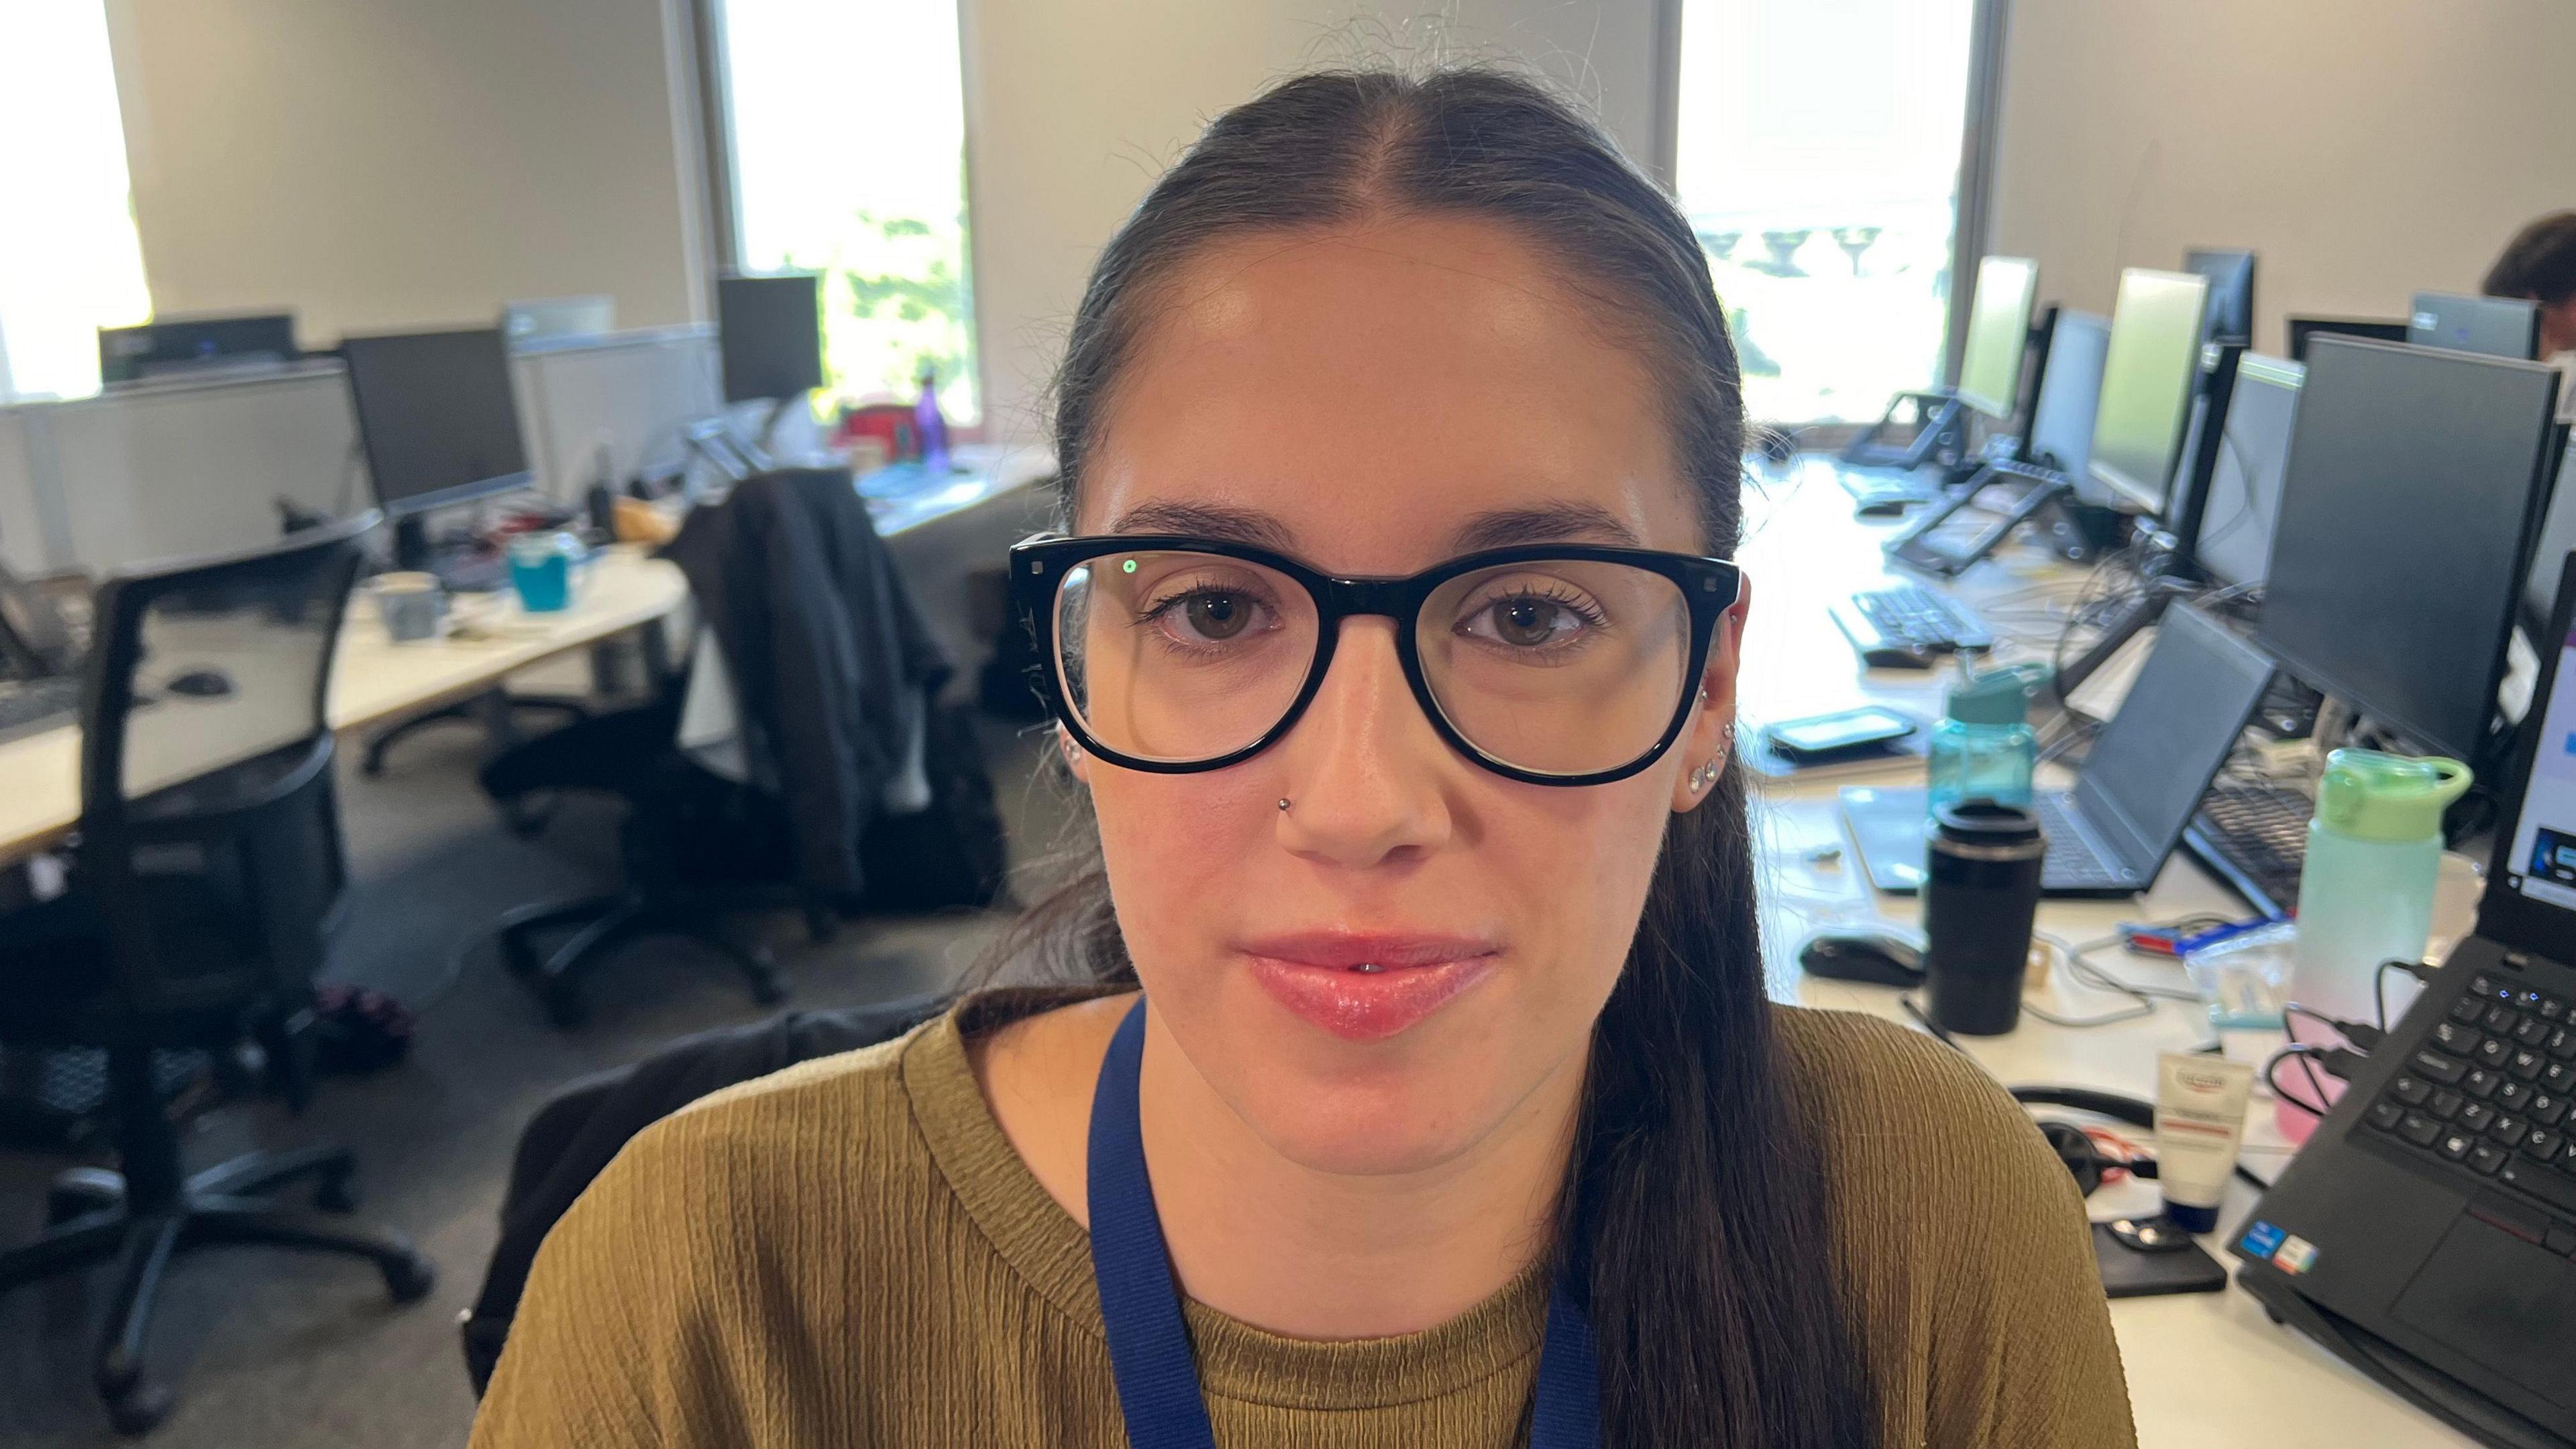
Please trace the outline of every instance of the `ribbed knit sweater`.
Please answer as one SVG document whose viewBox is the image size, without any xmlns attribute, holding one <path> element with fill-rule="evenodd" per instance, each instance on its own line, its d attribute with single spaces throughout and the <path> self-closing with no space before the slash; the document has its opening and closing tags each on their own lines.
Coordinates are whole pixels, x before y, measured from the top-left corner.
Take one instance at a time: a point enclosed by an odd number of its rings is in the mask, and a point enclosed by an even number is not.
<svg viewBox="0 0 2576 1449">
<path fill-rule="evenodd" d="M 954 1012 L 893 1043 L 805 1064 L 714 1096 L 638 1135 L 547 1237 L 473 1436 L 474 1449 L 574 1446 L 1124 1446 L 1085 1232 L 1023 1166 L 984 1102 Z M 1828 1154 L 1831 1264 L 1875 1383 L 1885 1446 L 2133 1446 L 2125 1385 L 2077 1191 L 2022 1112 L 1968 1060 L 1929 1039 L 1873 1018 L 1781 1007 L 1775 1024 L 1793 1102 L 1816 1121 Z M 1523 1441 L 1547 1297 L 1535 1270 L 1460 1317 L 1419 1334 L 1351 1342 L 1292 1341 L 1186 1303 L 1187 1322 L 1218 1442 L 1226 1448 L 1507 1446 Z M 997 1025 L 989 999 L 967 1029 Z"/>
</svg>

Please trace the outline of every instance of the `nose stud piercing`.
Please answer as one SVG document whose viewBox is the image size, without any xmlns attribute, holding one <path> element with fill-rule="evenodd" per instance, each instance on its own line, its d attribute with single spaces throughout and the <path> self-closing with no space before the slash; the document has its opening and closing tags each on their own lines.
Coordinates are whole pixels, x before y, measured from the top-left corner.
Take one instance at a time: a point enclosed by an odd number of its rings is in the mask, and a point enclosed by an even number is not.
<svg viewBox="0 0 2576 1449">
<path fill-rule="evenodd" d="M 1291 804 L 1290 799 L 1283 797 L 1277 801 L 1277 808 L 1283 813 L 1289 811 Z"/>
</svg>

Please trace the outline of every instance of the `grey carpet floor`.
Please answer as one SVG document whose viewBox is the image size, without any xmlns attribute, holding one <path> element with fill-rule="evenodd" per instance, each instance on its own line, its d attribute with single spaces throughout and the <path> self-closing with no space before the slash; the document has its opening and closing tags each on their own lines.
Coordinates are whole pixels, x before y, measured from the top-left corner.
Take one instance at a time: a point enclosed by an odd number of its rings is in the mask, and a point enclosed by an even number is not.
<svg viewBox="0 0 2576 1449">
<path fill-rule="evenodd" d="M 594 980 L 591 1023 L 569 1035 L 549 1029 L 531 996 L 501 969 L 487 939 L 492 920 L 510 905 L 600 891 L 615 881 L 615 805 L 567 800 L 542 838 L 520 841 L 501 830 L 472 779 L 480 735 L 462 724 L 414 737 L 378 780 L 359 776 L 345 751 L 343 807 L 353 872 L 352 901 L 336 938 L 330 979 L 385 989 L 422 1006 L 415 1051 L 405 1065 L 367 1078 L 329 1077 L 301 1118 L 266 1100 L 219 1106 L 193 1123 L 185 1152 L 194 1167 L 255 1147 L 337 1141 L 360 1152 L 361 1220 L 406 1232 L 439 1266 L 436 1292 L 410 1307 L 389 1306 L 375 1271 L 362 1264 L 250 1249 L 211 1249 L 182 1258 L 163 1290 L 149 1356 L 155 1372 L 178 1389 L 178 1408 L 148 1443 L 168 1449 L 328 1446 L 447 1449 L 464 1443 L 473 1408 L 454 1323 L 479 1288 L 515 1137 L 532 1112 L 565 1081 L 632 1060 L 680 1034 L 763 1017 L 730 967 L 687 942 L 645 941 L 626 949 Z M 0 1295 L 0 1446 L 116 1445 L 89 1387 L 89 1366 L 108 1284 L 96 1273 Z M 998 922 L 983 914 L 848 921 L 835 941 L 813 946 L 792 918 L 753 923 L 786 967 L 797 1006 L 827 1008 L 937 990 L 970 962 Z M 985 731 L 1016 859 L 1052 842 L 1064 816 L 1061 798 L 1033 783 L 1034 739 L 997 724 Z M 22 1241 L 39 1228 L 45 1183 L 73 1158 L 0 1152 L 0 1245 Z"/>
</svg>

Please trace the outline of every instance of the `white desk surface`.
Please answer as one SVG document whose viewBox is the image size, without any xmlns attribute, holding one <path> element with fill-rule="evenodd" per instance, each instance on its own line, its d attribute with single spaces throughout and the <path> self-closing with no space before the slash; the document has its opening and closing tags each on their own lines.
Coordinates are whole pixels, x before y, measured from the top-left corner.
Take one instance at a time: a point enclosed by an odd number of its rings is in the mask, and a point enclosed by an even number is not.
<svg viewBox="0 0 2576 1449">
<path fill-rule="evenodd" d="M 333 672 L 329 716 L 335 729 L 348 731 L 388 717 L 470 697 L 521 668 L 667 615 L 686 596 L 686 586 L 676 566 L 646 557 L 639 547 L 617 546 L 593 563 L 574 607 L 556 614 L 526 614 L 505 594 L 465 600 L 458 615 L 477 621 L 476 636 L 397 644 L 388 637 L 365 589 L 353 596 L 341 630 Z M 24 857 L 64 837 L 78 819 L 80 730 L 69 726 L 34 733 L 0 745 L 0 862 Z"/>
<path fill-rule="evenodd" d="M 558 613 L 528 615 L 508 592 L 458 601 L 455 616 L 476 626 L 462 636 L 396 645 L 387 635 L 364 587 L 350 601 L 334 663 L 329 718 L 342 732 L 471 697 L 519 670 L 664 617 L 686 598 L 686 584 L 676 566 L 649 558 L 641 546 L 614 546 L 593 564 L 572 608 Z M 0 743 L 0 865 L 22 858 L 59 841 L 75 826 L 79 812 L 79 729 L 68 725 Z M 956 450 L 963 471 L 947 486 L 869 502 L 878 532 L 891 537 L 1033 486 L 1054 474 L 1053 457 L 1043 449 L 970 445 Z"/>
<path fill-rule="evenodd" d="M 2346 1367 L 2291 1330 L 2270 1324 L 2257 1302 L 2231 1284 L 2224 1292 L 2117 1301 L 2111 1305 L 2142 1445 L 2341 1449 L 2360 1441 L 2385 1449 L 2463 1445 L 2471 1442 Z M 1829 464 L 1806 459 L 1755 474 L 1762 494 L 1748 488 L 1748 538 L 1740 556 L 1754 587 L 1740 694 L 1748 721 L 1778 720 L 1877 701 L 1937 719 L 1946 671 L 1864 671 L 1824 607 L 1883 576 L 1878 543 L 1895 524 L 1856 520 Z M 1917 901 L 1872 893 L 1841 826 L 1835 795 L 1841 784 L 1920 781 L 1920 762 L 1864 773 L 1833 771 L 1820 778 L 1755 782 L 1754 830 L 1762 874 L 1767 985 L 1774 999 L 1869 1013 L 1913 1025 L 1893 989 L 1806 979 L 1794 963 L 1798 943 L 1816 929 L 1919 928 Z M 2160 1001 L 2151 1017 L 2078 1031 L 2028 1018 L 2006 1037 L 1959 1040 L 2003 1083 L 2083 1085 L 2153 1099 L 2158 1053 L 2201 1045 L 2212 1035 L 2198 1006 Z M 2248 909 L 2179 851 L 2142 900 L 2043 902 L 2038 929 L 2073 943 L 2104 937 L 2121 921 L 2165 920 L 2206 911 L 2241 918 Z M 2087 574 L 2017 545 L 1975 568 L 1952 589 L 1999 626 L 2053 639 L 2035 612 L 2048 600 L 2073 597 Z M 2250 1113 L 2245 1164 L 2268 1178 L 2288 1159 L 2267 1100 L 2259 1097 Z M 2093 956 L 2125 979 L 2186 989 L 2181 967 L 2112 950 Z M 2097 1219 L 2155 1210 L 2152 1187 L 2124 1185 L 2099 1192 L 2088 1205 Z M 2059 972 L 2049 1006 L 2060 1014 L 2083 1017 L 2124 1005 L 2126 1000 L 2068 986 Z M 2442 930 L 2464 931 L 2471 880 L 2456 860 L 2447 863 Z M 2232 1187 L 2222 1227 L 2231 1232 L 2256 1195 L 2241 1182 Z M 1839 863 L 1810 863 L 1807 854 L 1828 843 L 1843 847 Z M 2233 1273 L 2220 1233 L 2202 1241 Z"/>
</svg>

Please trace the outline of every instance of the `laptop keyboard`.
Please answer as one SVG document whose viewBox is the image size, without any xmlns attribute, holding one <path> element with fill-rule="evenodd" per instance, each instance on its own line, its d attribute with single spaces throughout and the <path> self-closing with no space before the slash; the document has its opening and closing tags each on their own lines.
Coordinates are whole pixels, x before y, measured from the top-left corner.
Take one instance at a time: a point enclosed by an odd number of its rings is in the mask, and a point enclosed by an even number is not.
<svg viewBox="0 0 2576 1449">
<path fill-rule="evenodd" d="M 2562 1213 L 2576 1213 L 2576 1141 L 2571 1141 L 2570 1105 L 2576 1098 L 2576 1020 L 2568 998 L 2480 974 L 2422 1040 L 2364 1114 L 2367 1125 L 2412 1150 L 2453 1163 L 2479 1179 L 2521 1192 Z"/>
<path fill-rule="evenodd" d="M 2307 828 L 2313 813 L 2313 802 L 2294 790 L 2282 786 L 2215 784 L 2202 800 L 2193 821 L 2193 843 L 2251 885 L 2252 904 L 2269 915 L 2285 915 L 2295 909 L 2303 867 Z"/>
<path fill-rule="evenodd" d="M 2063 795 L 2042 792 L 2033 797 L 2034 812 L 2039 818 L 2045 845 L 2042 879 L 2051 888 L 2110 888 L 2123 883 L 2111 864 L 2100 859 L 2080 832 Z"/>
<path fill-rule="evenodd" d="M 1926 652 L 1946 652 L 1990 649 L 1994 643 L 1990 632 L 1965 610 L 1918 584 L 1902 583 L 1851 595 L 1853 606 L 1886 643 Z"/>
</svg>

